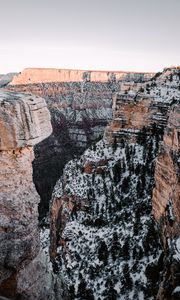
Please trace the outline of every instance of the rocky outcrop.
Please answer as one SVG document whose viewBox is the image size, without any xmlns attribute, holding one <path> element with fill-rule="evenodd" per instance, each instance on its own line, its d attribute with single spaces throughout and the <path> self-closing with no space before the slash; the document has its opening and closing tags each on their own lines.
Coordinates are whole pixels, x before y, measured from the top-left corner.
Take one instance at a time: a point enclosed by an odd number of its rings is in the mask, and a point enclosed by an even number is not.
<svg viewBox="0 0 180 300">
<path fill-rule="evenodd" d="M 105 129 L 105 136 L 111 144 L 115 138 L 119 141 L 124 137 L 126 138 L 129 136 L 132 140 L 133 138 L 137 139 L 138 134 L 144 133 L 142 134 L 158 131 L 156 130 L 162 131 L 167 121 L 168 115 L 169 103 L 165 103 L 162 101 L 160 101 L 154 97 L 149 95 L 138 94 L 135 95 L 121 94 L 114 95 L 113 104 L 113 119 L 109 126 Z"/>
<path fill-rule="evenodd" d="M 128 79 L 130 81 L 135 79 L 133 78 L 141 78 L 147 80 L 153 76 L 153 73 L 134 73 L 119 71 L 92 71 L 64 69 L 55 69 L 27 68 L 19 74 L 12 79 L 11 85 L 23 85 L 36 83 L 59 82 L 74 82 L 89 81 L 102 82 L 106 82 L 113 79 L 120 80 Z"/>
<path fill-rule="evenodd" d="M 0 138 L 1 136 L 0 144 L 0 150 L 2 151 L 22 148 L 28 146 L 33 146 L 49 136 L 52 131 L 50 124 L 50 115 L 45 102 L 42 98 L 32 96 L 27 94 L 28 95 L 6 92 L 0 92 L 1 105 L 0 118 Z"/>
<path fill-rule="evenodd" d="M 40 248 L 39 232 L 38 225 L 38 208 L 39 198 L 32 180 L 32 162 L 34 158 L 33 145 L 50 135 L 52 131 L 50 120 L 50 116 L 45 101 L 41 98 L 30 95 L 19 94 L 7 92 L 1 92 L 0 95 L 0 215 L 0 241 L 0 294 L 14 299 L 53 299 L 52 284 L 52 276 L 48 268 L 46 258 Z"/>
</svg>

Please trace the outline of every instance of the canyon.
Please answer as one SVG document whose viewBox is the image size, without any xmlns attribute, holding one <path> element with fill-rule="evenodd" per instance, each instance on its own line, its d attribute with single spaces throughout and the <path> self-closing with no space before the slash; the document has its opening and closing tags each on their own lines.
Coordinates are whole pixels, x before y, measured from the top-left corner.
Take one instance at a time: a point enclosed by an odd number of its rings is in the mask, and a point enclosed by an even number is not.
<svg viewBox="0 0 180 300">
<path fill-rule="evenodd" d="M 75 156 L 81 154 L 90 145 L 94 142 L 103 137 L 105 128 L 112 118 L 112 95 L 121 90 L 126 91 L 130 89 L 135 91 L 138 90 L 142 83 L 150 79 L 155 74 L 151 73 L 137 73 L 119 72 L 120 80 L 116 78 L 117 73 L 101 71 L 88 71 L 47 69 L 26 69 L 14 78 L 8 86 L 8 90 L 12 91 L 30 93 L 43 97 L 46 101 L 51 114 L 51 119 L 53 130 L 52 135 L 41 143 L 35 146 L 35 159 L 33 163 L 33 175 L 36 188 L 42 200 L 39 207 L 40 216 L 41 220 L 45 216 L 49 209 L 49 204 L 54 186 L 56 182 L 62 174 L 63 169 L 66 163 Z M 93 74 L 96 74 L 96 82 Z"/>
<path fill-rule="evenodd" d="M 180 239 L 179 235 L 180 221 L 180 163 L 180 68 L 165 68 L 162 73 L 152 74 L 146 73 L 112 72 L 40 69 L 25 69 L 21 74 L 14 76 L 12 80 L 1 93 L 0 131 L 2 212 L 1 224 L 2 248 L 1 262 L 3 279 L 0 285 L 0 294 L 9 297 L 22 295 L 23 299 L 159 299 L 180 299 Z M 38 227 L 38 205 L 39 199 L 36 189 L 41 198 L 39 207 L 40 221 L 44 227 L 41 231 L 48 234 L 50 225 L 50 246 L 44 233 L 46 254 L 40 247 Z M 30 274 L 37 271 L 37 286 L 32 287 Z M 33 146 L 35 146 L 35 159 L 33 160 Z M 47 106 L 51 114 L 52 130 L 50 124 L 50 117 Z M 49 261 L 48 248 L 50 253 L 52 265 Z M 12 285 L 12 294 L 7 293 Z M 18 251 L 13 252 L 13 244 Z M 32 184 L 32 175 L 36 188 Z M 40 287 L 46 287 L 44 293 Z M 38 294 L 31 295 L 32 290 Z"/>
</svg>

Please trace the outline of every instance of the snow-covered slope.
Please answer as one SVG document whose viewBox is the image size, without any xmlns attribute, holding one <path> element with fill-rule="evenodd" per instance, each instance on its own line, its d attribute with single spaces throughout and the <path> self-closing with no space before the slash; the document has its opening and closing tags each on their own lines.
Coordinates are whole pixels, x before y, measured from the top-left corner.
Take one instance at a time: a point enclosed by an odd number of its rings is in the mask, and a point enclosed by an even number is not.
<svg viewBox="0 0 180 300">
<path fill-rule="evenodd" d="M 102 140 L 84 153 L 79 160 L 70 161 L 65 167 L 63 177 L 56 184 L 53 197 L 60 201 L 65 194 L 68 200 L 64 201 L 59 217 L 62 221 L 66 217 L 66 222 L 60 226 L 58 234 L 58 241 L 60 245 L 57 250 L 58 256 L 56 263 L 68 287 L 71 299 L 153 299 L 157 291 L 158 275 L 157 271 L 160 267 L 159 257 L 161 253 L 156 230 L 151 214 L 151 195 L 153 183 L 154 167 L 154 161 L 157 151 L 157 141 L 155 136 L 148 136 L 146 141 L 139 138 L 138 143 L 127 143 L 122 140 L 122 144 L 110 146 L 106 141 Z M 82 208 L 83 200 L 85 204 Z"/>
</svg>

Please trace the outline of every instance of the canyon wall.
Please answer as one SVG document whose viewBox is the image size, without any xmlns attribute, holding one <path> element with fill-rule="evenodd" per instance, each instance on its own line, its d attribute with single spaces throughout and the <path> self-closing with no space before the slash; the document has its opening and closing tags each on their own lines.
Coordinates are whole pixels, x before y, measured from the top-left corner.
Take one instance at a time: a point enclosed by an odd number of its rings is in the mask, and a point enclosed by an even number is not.
<svg viewBox="0 0 180 300">
<path fill-rule="evenodd" d="M 167 299 L 179 299 L 180 293 L 179 289 L 180 277 L 179 273 L 180 269 L 180 105 L 177 104 L 172 107 L 167 125 L 156 163 L 155 176 L 155 187 L 153 193 L 152 203 L 154 216 L 159 225 L 159 230 L 165 253 L 163 276 L 163 278 L 157 298 L 158 300 Z"/>
<path fill-rule="evenodd" d="M 69 293 L 73 299 L 81 293 L 85 295 L 90 294 L 105 299 L 104 288 L 109 297 L 134 297 L 134 299 L 148 299 L 152 297 L 162 300 L 179 299 L 180 242 L 179 235 L 179 128 L 180 68 L 171 68 L 155 75 L 151 81 L 141 84 L 139 90 L 127 89 L 122 93 L 115 93 L 113 97 L 113 119 L 109 124 L 105 131 L 104 139 L 91 147 L 78 159 L 70 161 L 64 168 L 63 175 L 57 183 L 54 189 L 51 206 L 51 255 L 53 262 L 57 254 L 56 266 L 61 274 L 69 278 L 67 283 Z M 155 217 L 157 227 L 152 220 L 151 211 L 153 207 L 153 217 Z M 158 236 L 159 232 L 161 237 L 161 247 Z M 107 277 L 110 271 L 111 279 Z M 141 264 L 147 259 L 145 265 Z M 128 264 L 123 266 L 124 261 Z M 144 282 L 141 278 L 146 278 Z"/>
<path fill-rule="evenodd" d="M 52 131 L 50 120 L 50 116 L 44 99 L 34 96 L 0 91 L 0 96 L 0 216 L 0 295 L 8 297 L 12 299 L 54 299 L 54 293 L 52 290 L 53 282 L 53 278 L 48 266 L 47 260 L 40 247 L 40 242 L 38 224 L 38 204 L 40 200 L 32 180 L 32 162 L 34 158 L 33 146 L 50 135 Z"/>
<path fill-rule="evenodd" d="M 180 187 L 179 183 L 180 177 L 179 161 L 180 149 L 180 105 L 174 105 L 171 110 L 169 117 L 162 144 L 161 145 L 158 157 L 156 164 L 156 169 L 155 178 L 156 186 L 154 190 L 153 197 L 153 210 L 155 218 L 159 223 L 164 216 L 165 219 L 168 215 L 168 210 L 170 210 L 170 206 L 173 206 L 172 210 L 174 214 L 170 215 L 169 216 L 170 219 L 167 218 L 167 222 L 171 234 L 172 232 L 174 236 L 178 233 L 180 224 L 180 213 L 179 208 L 180 202 Z"/>
<path fill-rule="evenodd" d="M 127 79 L 132 80 L 134 79 L 134 75 L 145 80 L 147 80 L 155 74 L 151 73 L 138 73 L 118 71 L 89 71 L 83 70 L 61 69 L 53 69 L 33 68 L 27 68 L 19 74 L 12 79 L 11 85 L 21 85 L 38 83 L 59 82 L 76 82 L 87 81 L 102 82 L 106 82 L 113 79 L 119 80 L 123 80 Z"/>
</svg>

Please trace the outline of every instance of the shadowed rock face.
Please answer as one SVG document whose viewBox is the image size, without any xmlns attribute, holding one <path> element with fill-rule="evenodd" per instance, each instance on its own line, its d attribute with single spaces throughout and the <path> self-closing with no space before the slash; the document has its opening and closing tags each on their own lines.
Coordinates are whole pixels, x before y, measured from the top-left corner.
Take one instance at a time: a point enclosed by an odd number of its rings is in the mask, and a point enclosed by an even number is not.
<svg viewBox="0 0 180 300">
<path fill-rule="evenodd" d="M 38 225 L 38 208 L 39 198 L 32 180 L 32 162 L 34 158 L 33 145 L 50 135 L 52 131 L 50 120 L 50 115 L 47 109 L 45 101 L 41 98 L 28 95 L 0 92 L 0 138 L 1 142 L 0 147 L 0 294 L 15 299 L 42 299 L 43 294 L 49 296 L 50 283 L 50 277 L 45 267 L 46 262 L 40 250 L 40 245 Z M 28 284 L 25 280 L 28 271 Z M 39 278 L 41 278 L 38 285 Z"/>
</svg>

